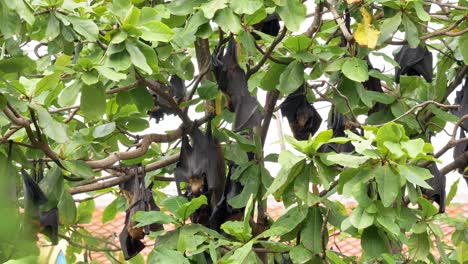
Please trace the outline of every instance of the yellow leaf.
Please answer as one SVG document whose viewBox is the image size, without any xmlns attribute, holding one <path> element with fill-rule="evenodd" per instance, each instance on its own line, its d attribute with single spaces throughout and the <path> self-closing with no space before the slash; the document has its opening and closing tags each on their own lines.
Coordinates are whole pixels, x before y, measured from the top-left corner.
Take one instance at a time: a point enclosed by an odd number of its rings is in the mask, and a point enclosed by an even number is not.
<svg viewBox="0 0 468 264">
<path fill-rule="evenodd" d="M 371 16 L 364 7 L 361 7 L 360 12 L 361 10 L 362 18 L 362 23 L 358 23 L 357 29 L 355 33 L 354 34 L 355 39 L 358 44 L 362 46 L 366 46 L 372 49 L 376 48 L 378 38 L 380 33 L 380 31 L 375 29 L 373 25 L 371 23 L 372 18 Z"/>
<path fill-rule="evenodd" d="M 223 94 L 221 93 L 219 93 L 216 99 L 215 107 L 215 111 L 216 115 L 220 115 L 221 113 L 222 102 Z"/>
</svg>

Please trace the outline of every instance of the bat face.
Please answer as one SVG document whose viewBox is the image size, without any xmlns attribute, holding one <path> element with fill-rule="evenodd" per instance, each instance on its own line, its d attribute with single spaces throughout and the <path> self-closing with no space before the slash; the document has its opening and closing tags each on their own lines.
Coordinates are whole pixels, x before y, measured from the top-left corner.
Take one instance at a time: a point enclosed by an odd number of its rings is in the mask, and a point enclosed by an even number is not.
<svg viewBox="0 0 468 264">
<path fill-rule="evenodd" d="M 175 177 L 179 195 L 184 195 L 190 199 L 204 194 L 208 199 L 208 206 L 203 206 L 192 215 L 192 221 L 209 226 L 210 222 L 209 220 L 211 215 L 215 210 L 218 204 L 223 198 L 226 178 L 224 160 L 220 146 L 217 140 L 212 137 L 211 130 L 211 125 L 208 125 L 205 135 L 197 127 L 191 134 L 192 143 L 190 145 L 188 136 L 182 137 L 182 144 L 180 158 L 175 171 Z M 186 189 L 182 192 L 180 185 L 181 182 L 186 183 Z"/>
<path fill-rule="evenodd" d="M 215 51 L 212 57 L 212 68 L 221 91 L 226 94 L 235 113 L 234 127 L 233 131 L 237 132 L 248 128 L 252 128 L 259 125 L 263 117 L 262 116 L 258 102 L 255 98 L 251 96 L 248 90 L 246 75 L 244 71 L 239 65 L 237 59 L 236 43 L 232 35 L 230 37 L 226 53 L 223 57 L 222 54 L 221 49 Z"/>
<path fill-rule="evenodd" d="M 432 162 L 428 168 L 434 178 L 431 178 L 426 181 L 434 190 L 430 190 L 422 188 L 422 193 L 429 199 L 436 202 L 439 206 L 439 213 L 445 212 L 445 206 L 446 194 L 445 190 L 446 184 L 446 179 L 445 175 L 441 174 L 435 162 Z"/>
<path fill-rule="evenodd" d="M 404 45 L 399 52 L 395 56 L 395 60 L 401 65 L 395 69 L 396 73 L 395 74 L 396 83 L 399 83 L 400 79 L 400 75 L 417 76 L 421 76 L 428 82 L 432 82 L 433 77 L 433 73 L 432 69 L 433 65 L 433 60 L 431 52 L 429 52 L 427 48 L 420 45 L 416 48 L 410 48 L 409 45 Z"/>
<path fill-rule="evenodd" d="M 288 121 L 294 137 L 298 140 L 307 140 L 310 135 L 314 135 L 319 128 L 322 121 L 321 117 L 314 107 L 308 102 L 305 95 L 305 91 L 303 85 L 297 90 L 289 95 L 281 105 L 281 111 L 282 115 L 287 117 Z"/>
</svg>

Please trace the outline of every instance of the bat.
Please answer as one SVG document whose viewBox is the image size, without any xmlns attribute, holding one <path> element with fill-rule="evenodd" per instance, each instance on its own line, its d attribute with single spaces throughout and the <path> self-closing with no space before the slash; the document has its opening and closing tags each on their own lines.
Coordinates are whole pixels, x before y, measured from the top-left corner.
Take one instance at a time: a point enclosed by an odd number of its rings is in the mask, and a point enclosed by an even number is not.
<svg viewBox="0 0 468 264">
<path fill-rule="evenodd" d="M 400 83 L 400 75 L 417 76 L 421 76 L 428 82 L 432 82 L 433 76 L 432 68 L 433 66 L 433 60 L 431 52 L 427 48 L 420 45 L 416 48 L 412 48 L 408 45 L 404 45 L 394 58 L 398 62 L 400 66 L 395 68 L 395 77 L 396 83 Z"/>
<path fill-rule="evenodd" d="M 455 111 L 451 111 L 460 118 L 463 116 L 468 114 L 468 89 L 466 88 L 468 81 L 468 77 L 466 77 L 464 86 L 462 87 L 461 91 L 457 91 L 455 100 L 455 104 L 461 105 Z M 465 153 L 468 149 L 468 142 L 464 142 L 456 145 L 453 152 L 453 158 L 456 159 Z M 468 118 L 460 124 L 459 139 L 465 138 L 468 131 Z M 468 185 L 468 173 L 464 173 L 464 168 L 459 168 L 458 171 L 461 175 L 462 173 Z"/>
<path fill-rule="evenodd" d="M 223 57 L 223 53 L 224 49 L 215 49 L 212 58 L 212 68 L 220 90 L 227 96 L 229 103 L 229 111 L 234 112 L 235 114 L 234 126 L 233 131 L 237 132 L 248 128 L 252 128 L 259 125 L 263 117 L 260 111 L 258 101 L 250 95 L 247 85 L 247 80 L 245 72 L 238 64 L 237 56 L 236 43 L 232 34 L 230 36 L 227 51 Z"/>
<path fill-rule="evenodd" d="M 345 130 L 348 129 L 352 129 L 352 125 L 351 127 L 346 117 L 334 109 L 331 109 L 331 114 L 328 119 L 327 124 L 328 129 L 333 129 L 333 138 L 338 137 L 346 137 Z M 348 142 L 344 144 L 332 143 L 327 143 L 322 145 L 317 151 L 323 153 L 335 151 L 337 153 L 348 153 L 354 151 L 354 146 L 350 143 L 352 142 Z"/>
<path fill-rule="evenodd" d="M 432 187 L 432 190 L 421 188 L 423 194 L 429 199 L 436 202 L 439 206 L 439 213 L 445 213 L 445 207 L 446 193 L 445 189 L 446 185 L 446 179 L 445 175 L 441 174 L 435 162 L 431 162 L 428 168 L 431 173 L 434 177 L 425 181 Z"/>
<path fill-rule="evenodd" d="M 279 22 L 280 18 L 278 14 L 276 13 L 272 13 L 274 14 L 270 14 L 264 19 L 260 22 L 254 25 L 253 26 L 254 29 L 264 33 L 272 36 L 276 36 L 278 35 L 280 30 L 280 26 Z M 253 32 L 252 33 L 253 37 L 257 40 L 261 39 L 261 37 L 257 34 Z"/>
<path fill-rule="evenodd" d="M 210 226 L 209 220 L 211 215 L 215 210 L 223 197 L 226 179 L 224 159 L 220 144 L 212 135 L 211 128 L 211 121 L 208 123 L 206 132 L 202 133 L 197 127 L 190 132 L 191 144 L 187 135 L 182 136 L 182 143 L 179 161 L 176 166 L 175 173 L 176 184 L 179 195 L 185 196 L 190 199 L 204 195 L 208 198 L 208 205 L 200 207 L 191 217 L 192 222 Z M 180 187 L 181 182 L 186 183 L 186 187 L 183 193 Z"/>
<path fill-rule="evenodd" d="M 309 136 L 313 136 L 317 131 L 321 125 L 322 119 L 317 111 L 307 100 L 305 94 L 305 90 L 303 85 L 294 92 L 289 95 L 281 105 L 280 107 L 282 115 L 287 117 L 288 121 L 294 137 L 298 140 L 307 140 Z"/>
<path fill-rule="evenodd" d="M 185 82 L 181 78 L 176 75 L 172 75 L 170 79 L 170 87 L 164 84 L 156 83 L 159 89 L 173 97 L 179 104 L 184 97 L 186 92 Z M 155 119 L 157 124 L 166 115 L 174 114 L 168 102 L 159 96 L 153 91 L 151 89 L 147 89 L 152 96 L 155 106 L 152 110 L 148 111 L 149 116 Z"/>
<path fill-rule="evenodd" d="M 152 193 L 152 183 L 146 189 L 144 185 L 144 177 L 145 173 L 143 165 L 141 168 L 143 172 L 142 175 L 138 175 L 139 166 L 135 167 L 136 176 L 120 184 L 120 188 L 122 192 L 127 199 L 130 207 L 127 209 L 124 227 L 119 236 L 121 246 L 125 260 L 127 260 L 137 255 L 145 247 L 141 240 L 152 231 L 157 231 L 162 230 L 163 226 L 159 224 L 153 224 L 136 228 L 135 227 L 138 223 L 132 220 L 134 214 L 139 211 L 159 211 L 159 207 L 155 204 Z"/>
<path fill-rule="evenodd" d="M 371 91 L 382 93 L 383 93 L 382 87 L 379 79 L 369 75 L 369 79 L 367 81 L 363 82 L 363 86 L 364 86 L 366 90 Z M 368 116 L 370 115 L 386 108 L 386 105 L 379 102 L 377 102 L 368 112 Z M 367 62 L 369 71 L 374 69 L 368 57 L 367 58 Z"/>
<path fill-rule="evenodd" d="M 51 209 L 47 211 L 40 211 L 41 206 L 46 204 L 48 200 L 46 196 L 41 189 L 36 181 L 23 169 L 21 169 L 22 178 L 23 182 L 24 197 L 25 209 L 25 213 L 27 217 L 32 222 L 33 228 L 36 232 L 40 232 L 49 237 L 53 245 L 56 245 L 58 242 L 58 235 L 59 215 L 57 207 Z"/>
</svg>

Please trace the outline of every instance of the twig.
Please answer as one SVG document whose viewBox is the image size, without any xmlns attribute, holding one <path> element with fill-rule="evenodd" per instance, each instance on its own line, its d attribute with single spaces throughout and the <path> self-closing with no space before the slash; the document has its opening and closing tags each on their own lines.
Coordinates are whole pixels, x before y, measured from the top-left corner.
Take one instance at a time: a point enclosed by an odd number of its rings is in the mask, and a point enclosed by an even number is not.
<svg viewBox="0 0 468 264">
<path fill-rule="evenodd" d="M 345 38 L 348 42 L 352 42 L 354 38 L 346 26 L 344 21 L 341 16 L 340 16 L 336 10 L 331 4 L 326 1 L 324 1 L 325 6 L 329 9 L 332 14 L 342 33 Z"/>
<path fill-rule="evenodd" d="M 288 65 L 290 63 L 288 62 L 282 61 L 278 59 L 271 56 L 271 53 L 270 55 L 266 54 L 266 52 L 261 48 L 257 42 L 254 42 L 256 48 L 262 55 L 267 56 L 268 59 L 278 64 Z"/>
<path fill-rule="evenodd" d="M 265 116 L 262 124 L 261 133 L 261 138 L 262 146 L 264 146 L 266 137 L 267 135 L 272 116 L 279 96 L 279 91 L 275 89 L 273 90 L 268 92 L 266 96 L 266 101 L 264 109 L 265 109 Z"/>
<path fill-rule="evenodd" d="M 320 233 L 321 237 L 322 253 L 322 258 L 324 262 L 328 264 L 329 262 L 326 255 L 326 245 L 327 245 L 326 241 L 326 237 L 328 237 L 328 232 L 327 225 L 330 214 L 330 208 L 327 208 L 327 209 L 323 222 Z"/>
<path fill-rule="evenodd" d="M 322 2 L 318 3 L 320 4 L 316 4 L 314 14 L 314 18 L 311 25 L 307 30 L 305 33 L 306 36 L 310 38 L 311 38 L 313 34 L 317 32 L 320 28 L 322 12 L 323 10 L 323 6 L 324 6 Z"/>
<path fill-rule="evenodd" d="M 10 127 L 8 132 L 0 139 L 0 145 L 5 143 L 8 142 L 9 138 L 15 133 L 22 128 L 20 127 Z"/>
<path fill-rule="evenodd" d="M 84 249 L 97 252 L 114 252 L 122 250 L 119 248 L 111 249 L 113 248 L 97 248 L 86 245 L 84 245 L 77 243 L 70 238 L 62 234 L 58 234 L 58 238 L 59 237 L 67 241 L 72 246 Z"/>
<path fill-rule="evenodd" d="M 49 113 L 53 114 L 54 113 L 59 113 L 64 111 L 73 110 L 81 107 L 79 106 L 68 106 L 66 107 L 59 108 L 53 109 L 49 109 Z"/>
<path fill-rule="evenodd" d="M 445 175 L 446 174 L 453 170 L 460 168 L 466 168 L 464 167 L 468 166 L 468 151 L 467 151 L 462 155 L 461 155 L 458 157 L 451 163 L 440 169 L 441 174 Z"/>
<path fill-rule="evenodd" d="M 106 94 L 112 94 L 124 91 L 130 90 L 136 87 L 141 84 L 141 81 L 139 80 L 135 81 L 135 82 L 125 86 L 120 87 L 116 87 L 111 89 L 107 91 L 106 90 Z"/>
<path fill-rule="evenodd" d="M 193 87 L 189 94 L 187 101 L 191 100 L 196 90 L 206 74 L 210 71 L 211 67 L 210 61 L 207 61 L 205 65 L 201 70 L 199 74 L 199 75 L 194 83 Z M 188 111 L 188 107 L 184 110 L 187 112 Z"/>
<path fill-rule="evenodd" d="M 246 75 L 247 79 L 253 74 L 257 72 L 264 64 L 272 53 L 275 48 L 282 40 L 285 36 L 287 32 L 287 28 L 285 27 L 284 26 L 280 33 L 273 41 L 271 45 L 265 53 L 264 55 L 258 63 L 257 65 L 256 65 L 247 72 Z"/>
</svg>

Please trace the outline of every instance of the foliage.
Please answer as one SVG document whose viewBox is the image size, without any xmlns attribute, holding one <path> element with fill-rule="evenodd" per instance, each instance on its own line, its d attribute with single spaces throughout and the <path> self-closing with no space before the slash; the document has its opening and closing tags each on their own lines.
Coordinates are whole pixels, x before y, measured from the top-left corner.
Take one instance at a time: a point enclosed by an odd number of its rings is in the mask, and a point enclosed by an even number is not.
<svg viewBox="0 0 468 264">
<path fill-rule="evenodd" d="M 125 261 L 113 243 L 89 233 L 82 225 L 90 222 L 96 206 L 93 198 L 109 192 L 116 199 L 105 208 L 102 221 L 107 223 L 129 207 L 117 186 L 127 169 L 136 163 L 146 166 L 146 185 L 153 183 L 154 197 L 161 211 L 139 212 L 133 218 L 140 224 L 173 224 L 174 230 L 153 232 L 149 236 L 157 242 L 147 259 L 147 263 L 262 263 L 282 263 L 288 261 L 295 263 L 462 263 L 467 260 L 467 220 L 439 213 L 435 206 L 421 194 L 421 188 L 431 189 L 426 181 L 433 176 L 426 166 L 455 145 L 451 143 L 435 156 L 429 137 L 436 133 L 444 133 L 442 128 L 449 122 L 460 126 L 459 118 L 450 112 L 446 98 L 460 85 L 468 70 L 466 1 L 443 4 L 436 1 L 411 0 L 349 1 L 251 0 L 176 0 L 167 2 L 158 0 L 0 0 L 0 215 L 0 263 L 35 263 L 39 252 L 35 235 L 27 231 L 20 167 L 35 172 L 39 161 L 47 164 L 40 186 L 49 199 L 47 206 L 59 208 L 60 238 L 68 241 L 65 257 L 72 264 L 82 252 L 103 251 L 112 262 Z M 242 184 L 243 190 L 227 202 L 234 208 L 243 208 L 243 219 L 223 222 L 220 232 L 187 221 L 192 213 L 209 202 L 204 195 L 189 201 L 186 197 L 169 196 L 161 191 L 174 171 L 182 130 L 203 124 L 207 119 L 195 122 L 193 109 L 198 113 L 218 114 L 211 120 L 217 140 L 221 141 L 226 160 L 236 165 L 230 178 Z M 333 137 L 333 130 L 324 130 L 303 142 L 287 136 L 288 150 L 266 156 L 262 142 L 277 101 L 306 83 L 309 101 L 328 101 L 339 112 L 349 118 L 362 133 L 350 128 L 344 137 Z M 254 95 L 267 93 L 263 124 L 250 139 L 229 129 L 233 118 L 207 65 L 216 46 L 220 45 L 221 29 L 225 34 L 234 33 L 238 43 L 239 63 L 247 72 L 249 92 Z M 379 58 L 394 66 L 398 64 L 385 48 L 407 43 L 413 48 L 423 43 L 437 56 L 434 82 L 428 83 L 420 76 L 401 76 L 400 84 L 395 84 L 393 74 L 368 68 L 367 58 Z M 146 133 L 151 123 L 147 113 L 155 107 L 148 88 L 154 82 L 170 87 L 169 78 L 175 75 L 193 86 L 183 102 L 172 101 L 173 113 L 183 121 L 181 127 L 164 135 Z M 329 236 L 360 238 L 363 254 L 360 258 L 344 255 L 327 245 Z M 285 26 L 277 37 L 268 35 L 253 27 L 274 11 L 279 15 Z M 285 213 L 275 221 L 261 218 L 271 196 L 285 204 Z M 353 153 L 322 152 L 321 145 L 353 143 Z M 367 90 L 364 83 L 374 77 L 384 84 L 385 94 Z M 350 213 L 332 194 L 351 198 L 358 203 Z M 455 228 L 450 244 L 444 243 L 441 222 Z M 304 34 L 301 26 L 306 19 L 307 7 L 315 7 L 312 24 Z M 271 162 L 282 167 L 275 176 L 267 169 Z M 384 104 L 384 110 L 368 114 L 375 104 Z M 456 193 L 458 180 L 448 194 L 448 204 Z M 79 200 L 74 194 L 86 193 L 90 199 Z M 353 19 L 350 27 L 346 28 L 346 13 Z M 128 263 L 144 262 L 140 255 Z M 351 36 L 346 45 L 340 45 L 347 34 Z M 97 182 L 100 177 L 111 177 L 108 181 Z M 246 152 L 256 154 L 248 160 Z M 260 40 L 256 40 L 250 32 L 256 33 Z M 440 259 L 432 255 L 437 250 Z"/>
</svg>

